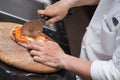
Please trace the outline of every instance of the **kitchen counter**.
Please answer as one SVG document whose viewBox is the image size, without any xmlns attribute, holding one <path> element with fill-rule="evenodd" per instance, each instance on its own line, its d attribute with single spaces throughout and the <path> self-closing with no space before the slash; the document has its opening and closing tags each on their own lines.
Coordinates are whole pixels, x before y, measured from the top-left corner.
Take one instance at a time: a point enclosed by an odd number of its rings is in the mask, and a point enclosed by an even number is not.
<svg viewBox="0 0 120 80">
<path fill-rule="evenodd" d="M 24 72 L 26 71 L 19 70 L 8 65 L 0 61 L 0 80 L 75 80 L 75 77 L 73 73 L 69 71 L 65 70 L 63 70 L 63 69 L 57 72 L 53 73 L 46 74 L 36 73 Z"/>
</svg>

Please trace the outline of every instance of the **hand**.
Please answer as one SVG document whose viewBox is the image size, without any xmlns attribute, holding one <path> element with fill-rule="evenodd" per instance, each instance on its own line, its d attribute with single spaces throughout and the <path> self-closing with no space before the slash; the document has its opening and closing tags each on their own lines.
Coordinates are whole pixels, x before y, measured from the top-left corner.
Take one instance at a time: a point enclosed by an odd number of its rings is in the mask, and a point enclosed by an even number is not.
<svg viewBox="0 0 120 80">
<path fill-rule="evenodd" d="M 44 64 L 55 68 L 63 68 L 64 66 L 62 61 L 64 58 L 66 54 L 64 52 L 57 43 L 52 41 L 49 41 L 45 43 L 39 42 L 32 42 L 28 43 L 28 47 L 27 45 L 28 49 L 31 49 L 30 54 L 30 55 L 34 57 L 32 58 L 36 61 Z"/>
<path fill-rule="evenodd" d="M 42 14 L 52 17 L 52 18 L 47 21 L 46 20 L 46 24 L 51 24 L 63 19 L 66 15 L 70 7 L 68 0 L 67 2 L 63 1 L 59 1 L 49 6 L 47 6 L 45 10 L 38 10 L 38 13 L 39 15 Z"/>
</svg>

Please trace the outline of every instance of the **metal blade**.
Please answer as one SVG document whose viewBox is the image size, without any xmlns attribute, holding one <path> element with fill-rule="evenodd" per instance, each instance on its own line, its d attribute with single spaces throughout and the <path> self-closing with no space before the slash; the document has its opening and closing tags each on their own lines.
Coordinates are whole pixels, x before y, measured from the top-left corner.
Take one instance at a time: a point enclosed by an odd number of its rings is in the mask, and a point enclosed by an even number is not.
<svg viewBox="0 0 120 80">
<path fill-rule="evenodd" d="M 36 20 L 30 20 L 30 21 L 25 23 L 21 29 L 20 32 L 21 35 L 26 36 L 32 37 L 36 37 L 41 33 L 39 32 L 43 32 L 43 27 L 48 28 L 50 28 L 54 30 L 55 31 L 56 30 L 54 26 L 55 25 L 46 25 L 45 22 L 46 21 L 50 19 L 51 17 L 41 14 L 40 16 L 39 14 L 40 19 Z"/>
<path fill-rule="evenodd" d="M 40 19 L 37 20 L 41 20 L 40 21 L 43 27 L 53 31 L 56 32 L 56 26 L 55 28 L 54 24 L 48 24 L 48 26 L 45 22 L 48 20 L 52 18 L 52 17 L 42 14 L 39 15 Z"/>
<path fill-rule="evenodd" d="M 30 20 L 30 21 L 25 23 L 21 29 L 20 32 L 21 35 L 26 36 L 33 37 L 37 37 L 40 33 L 41 31 L 42 33 L 43 29 L 41 22 L 36 20 Z"/>
<path fill-rule="evenodd" d="M 53 31 L 56 32 L 56 26 L 55 28 L 54 24 L 47 24 L 49 25 L 46 24 L 44 19 L 41 18 L 36 21 L 39 21 L 41 23 L 42 27 Z"/>
</svg>

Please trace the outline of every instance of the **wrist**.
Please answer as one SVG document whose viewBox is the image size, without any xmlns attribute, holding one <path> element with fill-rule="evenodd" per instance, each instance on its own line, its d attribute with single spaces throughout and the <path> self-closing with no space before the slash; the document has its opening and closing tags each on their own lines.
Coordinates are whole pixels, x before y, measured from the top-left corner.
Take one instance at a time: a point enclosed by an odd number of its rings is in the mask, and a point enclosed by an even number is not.
<svg viewBox="0 0 120 80">
<path fill-rule="evenodd" d="M 66 68 L 66 64 L 68 56 L 67 54 L 62 55 L 64 56 L 59 57 L 60 65 L 61 63 L 60 68 L 66 69 L 65 66 Z"/>
<path fill-rule="evenodd" d="M 69 70 L 69 67 L 71 63 L 71 56 L 66 54 L 62 57 L 61 57 L 60 61 L 62 65 L 61 64 L 61 68 L 68 70 Z"/>
</svg>

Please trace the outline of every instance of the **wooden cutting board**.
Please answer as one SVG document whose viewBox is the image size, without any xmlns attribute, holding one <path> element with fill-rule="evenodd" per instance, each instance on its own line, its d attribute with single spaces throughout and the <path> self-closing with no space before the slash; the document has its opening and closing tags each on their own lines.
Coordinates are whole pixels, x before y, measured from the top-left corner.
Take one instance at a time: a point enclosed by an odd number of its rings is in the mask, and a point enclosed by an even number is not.
<svg viewBox="0 0 120 80">
<path fill-rule="evenodd" d="M 58 71 L 57 69 L 50 67 L 47 66 L 43 64 L 33 61 L 32 57 L 31 57 L 27 51 L 27 49 L 26 49 L 21 46 L 17 44 L 10 38 L 10 34 L 9 34 L 11 29 L 14 27 L 18 26 L 16 25 L 21 25 L 19 24 L 7 22 L 0 22 L 0 60 L 7 64 L 17 68 L 23 70 L 31 72 L 44 73 L 50 73 Z"/>
</svg>

